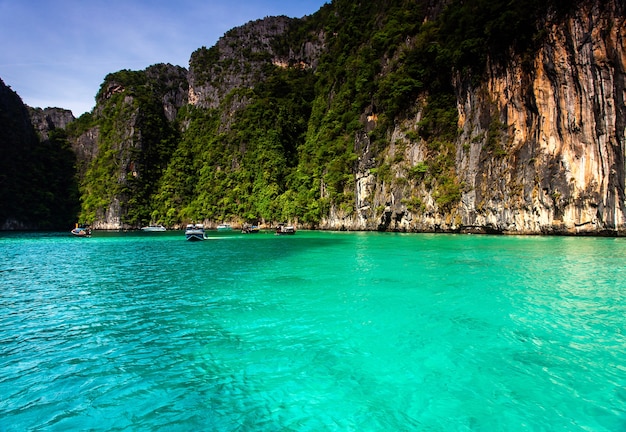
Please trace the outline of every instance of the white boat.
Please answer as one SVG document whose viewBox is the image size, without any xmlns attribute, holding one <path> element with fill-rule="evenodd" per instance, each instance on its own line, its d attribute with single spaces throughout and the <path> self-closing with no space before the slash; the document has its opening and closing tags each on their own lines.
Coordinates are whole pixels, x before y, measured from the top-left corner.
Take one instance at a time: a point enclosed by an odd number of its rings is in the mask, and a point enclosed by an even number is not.
<svg viewBox="0 0 626 432">
<path fill-rule="evenodd" d="M 166 228 L 164 226 L 160 225 L 150 225 L 148 226 L 142 227 L 141 230 L 145 232 L 161 232 L 166 231 Z"/>
<path fill-rule="evenodd" d="M 207 239 L 204 228 L 204 224 L 189 224 L 186 226 L 185 235 L 187 240 L 192 241 L 201 241 Z"/>
<path fill-rule="evenodd" d="M 217 225 L 217 230 L 220 231 L 228 231 L 232 229 L 230 225 L 225 223 L 224 223 Z"/>
<path fill-rule="evenodd" d="M 292 235 L 296 233 L 296 230 L 294 226 L 287 225 L 283 224 L 279 224 L 276 229 L 276 234 L 279 235 Z"/>
</svg>

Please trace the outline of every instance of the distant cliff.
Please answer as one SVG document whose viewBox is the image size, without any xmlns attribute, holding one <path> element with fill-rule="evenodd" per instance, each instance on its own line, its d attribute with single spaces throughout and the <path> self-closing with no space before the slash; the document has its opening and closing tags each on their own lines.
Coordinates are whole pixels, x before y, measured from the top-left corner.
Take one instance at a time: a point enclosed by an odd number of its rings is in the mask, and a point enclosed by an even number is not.
<svg viewBox="0 0 626 432">
<path fill-rule="evenodd" d="M 56 229 L 65 228 L 74 223 L 79 207 L 79 198 L 75 170 L 75 155 L 71 148 L 64 129 L 74 119 L 70 111 L 54 108 L 32 110 L 25 106 L 19 96 L 0 80 L 0 230 L 31 229 Z"/>
<path fill-rule="evenodd" d="M 121 71 L 108 75 L 99 92 L 95 109 L 65 127 L 76 156 L 82 203 L 79 219 L 101 229 L 133 228 L 153 221 L 176 227 L 190 221 L 274 224 L 286 220 L 305 228 L 429 232 L 475 232 L 525 234 L 622 235 L 626 234 L 625 157 L 626 104 L 625 6 L 618 0 L 598 1 L 522 0 L 518 2 L 465 0 L 361 2 L 336 0 L 305 19 L 270 17 L 230 30 L 211 48 L 202 47 L 191 54 L 189 69 L 168 65 L 154 65 L 144 71 Z M 42 124 L 42 116 L 31 110 L 34 124 Z"/>
</svg>

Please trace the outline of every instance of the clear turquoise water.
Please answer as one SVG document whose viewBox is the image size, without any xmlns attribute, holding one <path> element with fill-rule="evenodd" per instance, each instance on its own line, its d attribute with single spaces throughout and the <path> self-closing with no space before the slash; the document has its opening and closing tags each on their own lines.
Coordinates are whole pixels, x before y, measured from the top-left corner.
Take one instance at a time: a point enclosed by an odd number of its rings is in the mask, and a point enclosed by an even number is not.
<svg viewBox="0 0 626 432">
<path fill-rule="evenodd" d="M 186 242 L 182 233 L 95 234 L 91 239 L 75 239 L 66 234 L 0 234 L 0 431 L 48 430 L 377 431 L 621 431 L 626 429 L 626 239 L 308 232 L 302 231 L 294 236 L 214 234 L 212 239 L 198 243 Z"/>
</svg>

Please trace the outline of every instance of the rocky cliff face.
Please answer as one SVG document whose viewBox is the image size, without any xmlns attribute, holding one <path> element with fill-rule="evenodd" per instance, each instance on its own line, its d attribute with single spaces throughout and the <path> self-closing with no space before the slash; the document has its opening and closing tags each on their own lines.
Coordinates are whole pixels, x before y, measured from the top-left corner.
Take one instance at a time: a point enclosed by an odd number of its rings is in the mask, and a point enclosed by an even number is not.
<svg viewBox="0 0 626 432">
<path fill-rule="evenodd" d="M 190 84 L 189 93 L 189 100 L 191 104 L 204 108 L 218 108 L 226 95 L 234 89 L 251 87 L 264 79 L 263 65 L 273 56 L 272 43 L 274 38 L 284 33 L 292 20 L 286 17 L 272 17 L 251 22 L 243 26 L 230 30 L 210 50 L 204 47 L 194 52 L 191 57 L 189 79 Z"/>
<path fill-rule="evenodd" d="M 526 72 L 514 61 L 503 72 L 493 72 L 484 86 L 459 93 L 464 97 L 459 102 L 462 133 L 460 141 L 469 144 L 469 150 L 458 149 L 457 162 L 461 178 L 468 186 L 459 209 L 464 225 L 489 227 L 499 231 L 522 233 L 587 233 L 620 232 L 625 231 L 624 160 L 626 108 L 624 99 L 626 79 L 626 27 L 622 5 L 596 2 L 586 4 L 573 16 L 562 22 L 547 22 L 548 39 L 536 55 L 531 72 Z M 484 139 L 489 130 L 488 122 L 501 124 L 499 140 L 504 153 L 500 158 L 488 153 Z"/>
<path fill-rule="evenodd" d="M 253 21 L 229 31 L 210 50 L 204 47 L 194 52 L 190 60 L 189 83 L 189 103 L 202 108 L 218 108 L 226 96 L 235 89 L 251 88 L 266 78 L 265 66 L 270 63 L 284 67 L 296 64 L 305 68 L 315 67 L 321 51 L 323 32 L 319 36 L 319 43 L 307 42 L 296 51 L 292 49 L 285 53 L 278 52 L 277 41 L 289 30 L 290 26 L 301 22 L 301 20 L 280 16 Z M 237 104 L 246 104 L 245 100 L 235 99 L 233 109 L 237 108 Z"/>
<path fill-rule="evenodd" d="M 362 134 L 355 137 L 355 147 L 361 157 L 356 176 L 356 213 L 347 215 L 335 210 L 321 225 L 327 228 L 405 230 L 410 231 L 451 231 L 516 233 L 593 234 L 621 235 L 626 233 L 625 173 L 626 81 L 626 28 L 623 3 L 598 1 L 585 4 L 565 20 L 546 21 L 547 39 L 535 56 L 530 70 L 522 67 L 522 59 L 514 58 L 504 67 L 490 69 L 487 80 L 479 86 L 471 86 L 461 76 L 456 79 L 460 135 L 456 143 L 455 171 L 462 188 L 462 200 L 450 210 L 437 207 L 432 191 L 406 181 L 382 182 L 372 175 L 368 136 Z M 404 142 L 405 148 L 401 150 L 403 163 L 393 163 L 392 170 L 396 180 L 407 180 L 406 160 L 413 168 L 423 160 L 426 150 L 423 142 L 407 140 L 406 131 L 415 130 L 421 114 L 419 108 L 417 116 L 398 123 L 390 138 L 391 145 L 381 157 L 392 160 L 398 149 L 394 143 Z M 418 210 L 408 204 L 417 197 L 420 204 Z"/>
<path fill-rule="evenodd" d="M 42 140 L 47 140 L 50 131 L 56 128 L 63 129 L 75 119 L 71 111 L 60 108 L 47 108 L 43 109 L 39 108 L 29 108 L 28 109 L 32 124 L 39 134 Z"/>
<path fill-rule="evenodd" d="M 166 119 L 170 122 L 175 121 L 179 109 L 188 103 L 188 95 L 189 89 L 187 69 L 169 64 L 157 64 L 146 69 L 146 76 L 148 81 L 152 83 L 158 83 L 156 91 L 161 101 Z"/>
<path fill-rule="evenodd" d="M 140 223 L 129 200 L 137 207 L 146 207 L 162 173 L 176 145 L 176 132 L 173 124 L 179 109 L 187 104 L 187 69 L 167 64 L 156 64 L 140 72 L 122 71 L 108 75 L 101 87 L 93 114 L 93 125 L 73 140 L 73 147 L 78 157 L 78 175 L 85 179 L 96 178 L 92 183 L 101 183 L 104 176 L 107 183 L 104 187 L 87 184 L 82 193 L 87 197 L 82 209 L 91 213 L 89 217 L 93 228 L 111 230 L 137 227 Z"/>
</svg>

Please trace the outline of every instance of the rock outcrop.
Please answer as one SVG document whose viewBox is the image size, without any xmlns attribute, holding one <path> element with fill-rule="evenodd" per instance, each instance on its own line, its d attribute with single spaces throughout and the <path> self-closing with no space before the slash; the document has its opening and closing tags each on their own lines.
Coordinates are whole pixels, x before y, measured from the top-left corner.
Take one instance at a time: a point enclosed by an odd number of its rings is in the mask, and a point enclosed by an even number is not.
<svg viewBox="0 0 626 432">
<path fill-rule="evenodd" d="M 39 108 L 32 108 L 28 108 L 31 121 L 33 125 L 39 134 L 42 140 L 47 140 L 50 131 L 57 128 L 63 129 L 75 119 L 71 111 L 63 108 L 47 108 L 43 109 Z"/>
<path fill-rule="evenodd" d="M 218 108 L 226 96 L 235 89 L 252 88 L 266 78 L 265 66 L 269 63 L 284 67 L 295 65 L 305 68 L 315 68 L 322 50 L 323 31 L 318 36 L 317 41 L 304 43 L 299 50 L 287 49 L 286 52 L 281 52 L 278 42 L 293 25 L 300 25 L 302 20 L 279 16 L 252 21 L 242 26 L 230 30 L 211 48 L 202 47 L 191 54 L 189 73 L 189 103 L 202 108 Z"/>
<path fill-rule="evenodd" d="M 457 153 L 457 166 L 460 177 L 467 186 L 459 211 L 464 225 L 489 227 L 498 231 L 517 233 L 623 233 L 626 228 L 624 187 L 625 181 L 624 162 L 626 109 L 624 98 L 626 87 L 626 24 L 623 11 L 618 4 L 587 3 L 565 22 L 547 23 L 548 38 L 534 59 L 532 71 L 526 73 L 516 61 L 511 62 L 505 70 L 492 72 L 485 85 L 460 92 L 459 109 L 462 130 Z M 490 128 L 495 123 L 499 129 L 498 139 L 503 155 L 497 155 L 486 145 Z M 469 143 L 469 148 L 463 149 L 463 143 Z"/>
<path fill-rule="evenodd" d="M 98 179 L 93 183 L 107 182 L 106 186 L 94 187 L 87 186 L 83 193 L 91 200 L 83 204 L 83 210 L 91 212 L 89 218 L 93 228 L 110 230 L 135 228 L 142 223 L 137 218 L 138 208 L 144 209 L 149 207 L 150 199 L 177 144 L 177 132 L 173 125 L 181 108 L 187 104 L 188 85 L 186 69 L 168 64 L 155 64 L 142 71 L 122 71 L 108 75 L 98 94 L 96 106 L 93 113 L 93 124 L 72 142 L 80 162 L 78 166 L 79 175 Z"/>
</svg>

